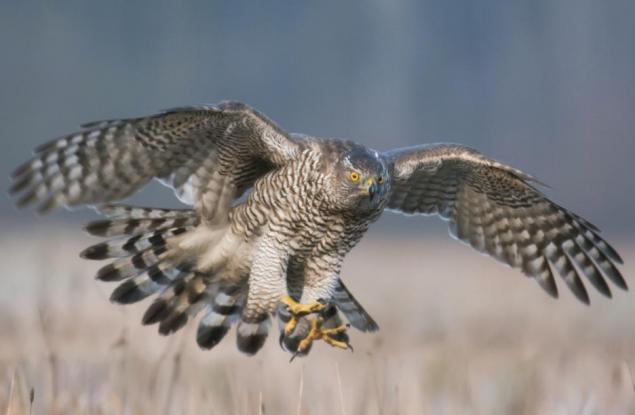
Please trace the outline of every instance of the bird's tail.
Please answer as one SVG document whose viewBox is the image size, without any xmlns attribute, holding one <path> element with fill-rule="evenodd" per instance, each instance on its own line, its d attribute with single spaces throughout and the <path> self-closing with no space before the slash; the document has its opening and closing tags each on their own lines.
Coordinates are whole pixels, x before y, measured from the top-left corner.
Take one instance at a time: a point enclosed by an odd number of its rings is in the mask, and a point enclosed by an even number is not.
<svg viewBox="0 0 635 415">
<path fill-rule="evenodd" d="M 81 252 L 80 257 L 93 260 L 114 259 L 111 263 L 101 268 L 98 272 L 96 278 L 103 281 L 123 281 L 111 294 L 111 301 L 124 304 L 137 302 L 163 289 L 175 281 L 183 279 L 189 272 L 187 263 L 176 263 L 167 259 L 169 252 L 167 241 L 194 228 L 199 222 L 194 210 L 184 210 L 143 208 L 120 205 L 109 205 L 100 208 L 101 212 L 108 216 L 108 219 L 91 222 L 85 228 L 92 235 L 111 238 L 107 241 L 91 246 Z"/>
<path fill-rule="evenodd" d="M 220 342 L 240 314 L 244 301 L 244 287 L 221 283 L 211 275 L 196 272 L 192 262 L 186 257 L 171 255 L 169 240 L 192 230 L 200 223 L 195 210 L 183 209 L 165 209 L 145 208 L 120 205 L 108 205 L 98 209 L 109 218 L 89 223 L 86 228 L 89 233 L 111 239 L 85 249 L 80 255 L 84 258 L 96 260 L 115 259 L 111 263 L 101 268 L 96 275 L 98 280 L 120 282 L 111 295 L 111 301 L 122 304 L 135 303 L 154 294 L 159 294 L 146 311 L 142 320 L 143 324 L 159 324 L 159 333 L 166 335 L 176 331 L 185 325 L 189 318 L 203 310 L 205 314 L 200 322 L 197 334 L 198 344 L 203 348 L 210 349 Z"/>
</svg>

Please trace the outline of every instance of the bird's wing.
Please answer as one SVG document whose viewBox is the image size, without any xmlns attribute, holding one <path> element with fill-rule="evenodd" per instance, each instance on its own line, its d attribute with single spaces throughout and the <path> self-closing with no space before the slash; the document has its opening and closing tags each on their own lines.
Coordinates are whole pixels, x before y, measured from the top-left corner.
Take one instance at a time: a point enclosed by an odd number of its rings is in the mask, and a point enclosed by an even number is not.
<svg viewBox="0 0 635 415">
<path fill-rule="evenodd" d="M 39 204 L 39 212 L 47 212 L 59 206 L 74 206 L 86 204 L 100 204 L 119 200 L 131 195 L 154 177 L 170 185 L 184 202 L 195 206 L 204 218 L 213 220 L 225 213 L 233 200 L 241 195 L 262 174 L 293 159 L 299 151 L 299 144 L 263 115 L 243 104 L 231 102 L 225 102 L 214 106 L 187 107 L 172 109 L 149 117 L 103 121 L 83 125 L 82 130 L 42 145 L 35 150 L 35 157 L 14 172 L 11 192 L 17 196 L 19 206 Z"/>
<path fill-rule="evenodd" d="M 628 288 L 615 263 L 622 263 L 620 256 L 599 234 L 599 230 L 587 221 L 550 200 L 534 187 L 537 181 L 532 177 L 463 146 L 447 144 L 434 144 L 394 150 L 386 154 L 393 165 L 392 192 L 387 208 L 407 214 L 437 214 L 449 221 L 451 234 L 478 250 L 514 267 L 536 280 L 552 296 L 557 297 L 558 293 L 552 270 L 557 271 L 577 298 L 589 304 L 589 297 L 580 277 L 584 276 L 602 295 L 612 296 L 605 277 L 622 289 Z"/>
</svg>

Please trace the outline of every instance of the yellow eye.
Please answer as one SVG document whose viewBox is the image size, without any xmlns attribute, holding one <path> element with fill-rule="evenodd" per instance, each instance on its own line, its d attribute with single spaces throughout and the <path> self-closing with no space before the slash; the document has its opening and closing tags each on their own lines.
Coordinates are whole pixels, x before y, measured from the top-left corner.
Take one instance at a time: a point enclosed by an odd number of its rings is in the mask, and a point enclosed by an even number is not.
<svg viewBox="0 0 635 415">
<path fill-rule="evenodd" d="M 350 175 L 350 179 L 354 182 L 355 182 L 359 181 L 360 177 L 359 173 L 355 172 L 351 172 Z"/>
<path fill-rule="evenodd" d="M 377 183 L 381 185 L 382 184 L 384 183 L 384 178 L 381 176 L 379 176 L 377 180 Z"/>
</svg>

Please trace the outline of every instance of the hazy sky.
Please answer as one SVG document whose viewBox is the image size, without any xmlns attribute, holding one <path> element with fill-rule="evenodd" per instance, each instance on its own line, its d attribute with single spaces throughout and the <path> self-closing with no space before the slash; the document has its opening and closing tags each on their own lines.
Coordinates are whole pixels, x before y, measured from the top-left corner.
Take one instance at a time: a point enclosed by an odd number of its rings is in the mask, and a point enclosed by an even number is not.
<svg viewBox="0 0 635 415">
<path fill-rule="evenodd" d="M 0 67 L 0 136 L 5 149 L 0 154 L 0 174 L 6 178 L 15 166 L 26 159 L 36 144 L 74 130 L 80 123 L 96 119 L 140 115 L 175 106 L 231 99 L 245 101 L 271 117 L 287 130 L 317 135 L 349 138 L 382 149 L 425 142 L 448 141 L 464 143 L 535 175 L 554 187 L 546 192 L 556 200 L 611 232 L 634 232 L 635 168 L 635 2 L 578 0 L 398 1 L 392 0 L 283 2 L 171 1 L 123 1 L 89 2 L 81 1 L 5 2 L 0 3 L 0 46 L 3 58 Z M 32 213 L 16 212 L 6 194 L 0 200 L 0 218 L 4 224 L 32 221 Z M 144 204 L 174 206 L 174 198 L 157 186 L 135 199 Z M 86 215 L 56 214 L 41 221 L 82 220 Z M 382 230 L 394 226 L 403 229 L 413 220 L 394 219 L 384 222 Z"/>
</svg>

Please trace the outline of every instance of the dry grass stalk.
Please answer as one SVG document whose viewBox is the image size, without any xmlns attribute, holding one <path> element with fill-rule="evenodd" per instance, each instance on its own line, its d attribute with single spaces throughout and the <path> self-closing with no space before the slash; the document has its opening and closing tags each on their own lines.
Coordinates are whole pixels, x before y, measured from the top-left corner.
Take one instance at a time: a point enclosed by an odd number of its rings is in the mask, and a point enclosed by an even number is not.
<svg viewBox="0 0 635 415">
<path fill-rule="evenodd" d="M 172 406 L 176 386 L 179 380 L 180 374 L 180 369 L 182 356 L 182 352 L 180 349 L 175 355 L 173 361 L 173 369 L 171 374 L 169 378 L 169 382 L 165 401 L 163 407 L 163 414 L 168 415 Z"/>
<path fill-rule="evenodd" d="M 296 412 L 297 415 L 301 415 L 304 385 L 304 365 L 302 365 L 301 368 L 300 373 L 300 377 L 298 395 L 298 401 L 297 405 Z"/>
<path fill-rule="evenodd" d="M 32 411 L 34 402 L 35 394 L 34 389 L 35 388 L 31 387 L 29 397 L 29 415 L 32 415 Z"/>
<path fill-rule="evenodd" d="M 58 376 L 57 356 L 53 342 L 52 324 L 50 316 L 52 313 L 50 309 L 47 305 L 43 297 L 40 297 L 38 308 L 38 320 L 41 333 L 44 343 L 47 360 L 49 367 L 49 371 L 51 391 L 51 414 L 56 415 L 61 412 L 59 407 Z"/>
<path fill-rule="evenodd" d="M 259 415 L 264 415 L 265 411 L 265 409 L 263 399 L 263 395 L 262 391 L 259 392 L 259 396 L 258 411 Z"/>
<path fill-rule="evenodd" d="M 341 411 L 342 415 L 346 415 L 343 390 L 339 366 L 338 362 L 335 362 L 335 366 L 337 382 L 338 386 L 339 396 Z"/>
<path fill-rule="evenodd" d="M 14 370 L 11 379 L 9 393 L 6 411 L 5 412 L 6 415 L 11 415 L 12 413 L 13 395 L 14 397 L 15 385 L 16 377 L 17 375 L 16 370 Z"/>
</svg>

